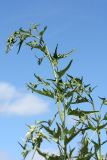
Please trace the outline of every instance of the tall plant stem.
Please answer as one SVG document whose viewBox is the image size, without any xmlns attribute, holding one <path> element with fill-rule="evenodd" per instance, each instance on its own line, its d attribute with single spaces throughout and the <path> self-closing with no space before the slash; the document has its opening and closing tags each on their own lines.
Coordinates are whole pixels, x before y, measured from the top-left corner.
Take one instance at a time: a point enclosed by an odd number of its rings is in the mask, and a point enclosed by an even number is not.
<svg viewBox="0 0 107 160">
<path fill-rule="evenodd" d="M 66 138 L 65 130 L 64 132 L 64 157 L 65 155 L 64 160 L 66 160 L 67 156 L 67 149 Z M 66 128 L 66 103 L 68 102 L 64 102 L 63 104 L 64 110 L 64 116 L 63 127 L 64 131 Z"/>
<path fill-rule="evenodd" d="M 66 110 L 65 103 L 63 103 L 63 108 L 64 110 L 62 114 L 61 107 L 61 101 L 58 101 L 57 104 L 59 116 L 62 124 L 62 131 L 64 135 L 63 147 L 64 153 L 64 160 L 66 160 L 67 155 L 67 151 L 66 138 L 65 132 L 66 124 Z M 56 72 L 56 67 L 53 63 L 50 55 L 48 49 L 47 49 L 49 57 L 48 58 L 51 64 L 53 72 L 56 82 L 57 85 L 59 78 Z M 57 99 L 56 100 L 57 102 Z"/>
<path fill-rule="evenodd" d="M 102 153 L 101 144 L 101 140 L 100 136 L 101 138 L 100 131 L 98 131 L 97 135 L 98 133 L 98 142 L 100 147 L 99 150 L 99 157 L 100 159 L 98 160 L 102 160 Z"/>
<path fill-rule="evenodd" d="M 46 52 L 48 53 L 45 53 L 49 56 L 47 58 L 49 59 L 52 69 L 54 77 L 55 77 L 56 83 L 58 83 L 58 76 L 56 72 L 55 66 L 53 62 L 50 54 L 46 45 Z M 61 113 L 61 108 L 60 110 L 61 106 L 60 108 L 61 104 L 61 102 L 59 100 L 57 103 L 58 111 L 60 118 L 61 122 L 63 122 L 62 116 Z M 56 100 L 57 102 L 57 99 Z"/>
<path fill-rule="evenodd" d="M 56 98 L 57 104 L 57 106 L 60 119 L 62 126 L 62 134 L 64 134 L 63 146 L 64 154 L 64 160 L 66 160 L 67 155 L 67 151 L 66 138 L 65 132 L 66 124 L 66 110 L 65 105 L 63 102 L 64 111 L 62 115 L 61 106 L 61 101 L 57 101 L 57 100 Z M 48 56 L 49 54 L 48 58 L 52 67 L 54 78 L 55 76 L 56 83 L 57 85 L 59 78 L 56 72 L 56 67 L 53 63 L 50 55 L 47 47 L 46 46 L 47 50 L 48 54 L 47 52 Z"/>
<path fill-rule="evenodd" d="M 100 159 L 98 160 L 102 160 L 102 154 L 101 141 L 101 134 L 100 136 L 101 133 L 99 129 L 97 129 L 97 134 L 98 140 L 98 145 L 100 146 L 99 151 L 99 157 Z M 97 128 L 99 127 L 100 123 L 99 121 L 101 120 L 99 118 L 96 114 L 95 112 L 94 115 L 95 113 L 95 117 L 97 121 Z M 95 111 L 95 108 L 93 100 L 92 102 L 92 106 L 94 111 Z"/>
</svg>

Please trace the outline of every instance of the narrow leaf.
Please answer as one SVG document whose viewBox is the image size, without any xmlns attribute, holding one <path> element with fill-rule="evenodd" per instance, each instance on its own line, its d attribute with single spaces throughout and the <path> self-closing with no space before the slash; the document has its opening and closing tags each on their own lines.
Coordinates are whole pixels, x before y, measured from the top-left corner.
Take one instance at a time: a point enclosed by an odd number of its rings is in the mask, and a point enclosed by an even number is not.
<svg viewBox="0 0 107 160">
<path fill-rule="evenodd" d="M 66 144 L 67 144 L 78 135 L 81 131 L 81 129 L 79 129 L 79 130 L 75 132 L 75 133 L 70 135 L 66 140 Z"/>
<path fill-rule="evenodd" d="M 99 111 L 87 111 L 79 110 L 78 108 L 74 110 L 69 108 L 68 111 L 68 115 L 72 115 L 81 117 L 89 114 L 97 113 Z"/>
<path fill-rule="evenodd" d="M 54 95 L 50 90 L 46 89 L 48 90 L 44 89 L 42 90 L 44 91 L 38 90 L 37 90 L 31 86 L 29 84 L 28 87 L 33 91 L 31 92 L 35 92 L 42 95 L 47 96 L 51 98 L 54 98 Z"/>
<path fill-rule="evenodd" d="M 53 136 L 55 135 L 55 130 L 51 130 L 50 127 L 49 127 L 42 125 L 42 126 L 47 132 Z"/>
<path fill-rule="evenodd" d="M 73 61 L 72 59 L 67 66 L 62 70 L 56 73 L 59 75 L 60 79 L 66 72 L 70 67 Z"/>
<path fill-rule="evenodd" d="M 57 55 L 58 59 L 66 58 L 67 57 L 72 53 L 73 53 L 75 49 L 73 49 L 69 52 L 64 54 L 59 54 Z"/>
<path fill-rule="evenodd" d="M 58 59 L 57 53 L 58 47 L 58 43 L 55 49 L 55 51 L 53 55 L 53 58 Z"/>
<path fill-rule="evenodd" d="M 95 131 L 96 129 L 96 127 L 91 124 L 92 123 L 88 121 L 88 126 L 91 130 Z"/>
</svg>

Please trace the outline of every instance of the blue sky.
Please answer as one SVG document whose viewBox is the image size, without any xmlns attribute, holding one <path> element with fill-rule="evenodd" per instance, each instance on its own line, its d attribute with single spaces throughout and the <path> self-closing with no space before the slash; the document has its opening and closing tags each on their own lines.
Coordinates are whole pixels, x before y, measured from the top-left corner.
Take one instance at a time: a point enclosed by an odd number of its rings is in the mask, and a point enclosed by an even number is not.
<svg viewBox="0 0 107 160">
<path fill-rule="evenodd" d="M 1 127 L 0 136 L 0 157 L 2 157 L 2 160 L 6 160 L 21 159 L 20 152 L 20 148 L 17 142 L 21 140 L 24 136 L 26 132 L 26 128 L 25 124 L 33 124 L 36 119 L 41 119 L 49 117 L 54 110 L 54 107 L 50 105 L 50 100 L 39 96 L 32 95 L 26 88 L 26 83 L 34 80 L 33 73 L 37 73 L 42 74 L 42 72 L 44 76 L 49 76 L 49 70 L 44 62 L 43 66 L 40 68 L 38 68 L 34 55 L 29 49 L 22 48 L 21 52 L 17 57 L 15 47 L 10 54 L 6 55 L 5 50 L 6 41 L 10 34 L 21 27 L 29 28 L 31 24 L 36 23 L 43 25 L 47 25 L 48 27 L 45 38 L 48 46 L 51 51 L 53 51 L 57 43 L 59 43 L 59 50 L 64 53 L 72 49 L 72 48 L 76 48 L 76 52 L 73 55 L 74 62 L 72 68 L 70 72 L 78 76 L 84 76 L 85 82 L 91 83 L 93 86 L 97 85 L 95 96 L 107 97 L 107 76 L 106 74 L 107 64 L 107 0 L 68 0 L 64 1 L 60 0 L 56 0 L 52 1 L 48 0 L 27 0 L 29 1 L 21 0 L 12 0 L 8 1 L 4 0 L 1 1 L 0 10 L 1 20 L 0 27 L 0 93 L 0 129 Z M 35 101 L 40 107 L 42 103 L 43 108 L 35 109 Z M 27 108 L 23 108 L 24 105 Z M 32 107 L 33 113 L 31 110 Z"/>
</svg>

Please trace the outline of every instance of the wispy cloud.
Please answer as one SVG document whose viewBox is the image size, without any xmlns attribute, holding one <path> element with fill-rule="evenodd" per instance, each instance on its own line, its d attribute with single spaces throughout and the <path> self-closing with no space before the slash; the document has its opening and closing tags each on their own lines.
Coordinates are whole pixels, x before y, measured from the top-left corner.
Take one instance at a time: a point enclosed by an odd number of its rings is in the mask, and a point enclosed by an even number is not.
<svg viewBox="0 0 107 160">
<path fill-rule="evenodd" d="M 47 102 L 43 100 L 37 96 L 34 95 L 30 93 L 27 93 L 20 91 L 14 86 L 8 83 L 2 82 L 0 82 L 0 114 L 6 114 L 4 115 L 8 114 L 7 115 L 11 114 L 16 115 L 38 115 L 48 111 L 48 104 L 49 106 L 48 102 Z"/>
</svg>

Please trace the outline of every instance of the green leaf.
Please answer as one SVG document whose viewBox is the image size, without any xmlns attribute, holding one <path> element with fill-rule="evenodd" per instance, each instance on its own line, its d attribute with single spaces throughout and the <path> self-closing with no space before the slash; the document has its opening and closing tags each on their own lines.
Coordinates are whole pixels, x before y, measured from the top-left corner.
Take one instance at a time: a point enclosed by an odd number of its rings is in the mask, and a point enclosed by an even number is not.
<svg viewBox="0 0 107 160">
<path fill-rule="evenodd" d="M 94 144 L 95 148 L 95 150 L 98 150 L 101 146 L 93 140 L 90 141 Z"/>
<path fill-rule="evenodd" d="M 38 58 L 38 65 L 41 65 L 42 61 L 43 61 L 44 57 L 40 58 Z"/>
<path fill-rule="evenodd" d="M 42 35 L 43 37 L 43 35 L 47 29 L 47 26 L 45 26 L 43 30 L 39 33 L 41 37 Z"/>
<path fill-rule="evenodd" d="M 60 137 L 62 132 L 61 129 L 60 125 L 56 122 L 57 128 L 56 135 L 55 133 L 55 138 L 59 138 Z"/>
<path fill-rule="evenodd" d="M 55 129 L 53 130 L 49 129 L 51 128 L 43 125 L 42 126 L 50 135 L 54 136 L 55 134 Z"/>
<path fill-rule="evenodd" d="M 91 130 L 95 131 L 96 129 L 96 127 L 91 124 L 92 123 L 88 121 L 88 126 Z"/>
<path fill-rule="evenodd" d="M 78 131 L 76 131 L 67 138 L 66 139 L 66 144 L 70 143 L 70 141 L 76 137 L 81 131 L 81 127 Z"/>
<path fill-rule="evenodd" d="M 53 119 L 48 121 L 49 126 L 51 126 L 55 120 L 58 114 L 58 111 L 57 114 L 56 112 L 53 118 Z"/>
<path fill-rule="evenodd" d="M 107 140 L 106 140 L 104 141 L 103 141 L 101 145 L 105 145 L 103 144 L 107 143 Z"/>
<path fill-rule="evenodd" d="M 27 143 L 26 145 L 26 142 L 23 146 L 19 141 L 18 143 L 24 151 L 25 150 L 26 150 Z"/>
<path fill-rule="evenodd" d="M 49 155 L 46 156 L 46 160 L 63 160 L 64 158 L 64 156 L 63 158 L 61 154 L 61 156 L 53 154 Z"/>
<path fill-rule="evenodd" d="M 67 66 L 62 70 L 58 72 L 57 73 L 60 78 L 63 76 L 70 67 L 73 61 L 72 59 Z"/>
<path fill-rule="evenodd" d="M 33 24 L 32 27 L 32 29 L 37 30 L 39 26 L 39 24 Z"/>
<path fill-rule="evenodd" d="M 89 145 L 87 138 L 85 137 L 83 137 L 81 141 L 80 155 L 80 157 L 84 157 L 82 158 L 87 157 L 85 156 L 89 153 L 88 150 L 88 143 Z"/>
<path fill-rule="evenodd" d="M 98 129 L 99 130 L 104 129 L 107 125 L 107 123 L 104 124 L 97 127 Z"/>
<path fill-rule="evenodd" d="M 104 116 L 103 120 L 107 120 L 107 112 Z"/>
<path fill-rule="evenodd" d="M 41 90 L 37 90 L 30 85 L 28 85 L 28 89 L 29 88 L 33 91 L 31 92 L 35 92 L 42 95 L 47 96 L 51 98 L 54 98 L 54 96 L 53 92 L 47 89 L 43 89 L 41 92 Z"/>
<path fill-rule="evenodd" d="M 107 105 L 107 99 L 105 98 L 98 97 L 102 100 L 102 105 Z"/>
<path fill-rule="evenodd" d="M 71 149 L 70 148 L 69 154 L 69 158 L 71 158 L 73 153 L 75 149 L 75 148 Z"/>
<path fill-rule="evenodd" d="M 47 26 L 45 26 L 43 30 L 40 32 L 39 31 L 40 40 L 39 41 L 41 45 L 44 44 L 43 36 L 47 28 Z"/>
<path fill-rule="evenodd" d="M 58 54 L 58 45 L 57 43 L 55 50 L 54 55 L 53 53 L 53 58 L 55 58 L 57 60 L 68 57 L 70 54 L 74 52 L 74 50 L 73 48 L 70 52 L 63 54 L 59 53 L 61 54 Z"/>
<path fill-rule="evenodd" d="M 26 45 L 30 47 L 31 47 L 31 51 L 33 48 L 39 48 L 39 43 L 36 41 L 29 41 L 31 42 L 27 42 Z"/>
<path fill-rule="evenodd" d="M 74 94 L 76 89 L 75 89 L 71 91 L 70 91 L 65 94 L 65 97 L 70 97 Z"/>
<path fill-rule="evenodd" d="M 58 47 L 58 43 L 55 49 L 55 53 L 54 51 L 53 58 L 55 58 L 57 61 L 58 58 L 57 53 Z"/>
<path fill-rule="evenodd" d="M 34 75 L 35 77 L 38 81 L 39 82 L 43 83 L 44 85 L 49 86 L 51 84 L 48 82 L 44 81 L 41 77 L 36 75 L 35 73 Z"/>
<path fill-rule="evenodd" d="M 73 135 L 75 131 L 75 127 L 73 126 L 68 132 L 69 135 Z"/>
<path fill-rule="evenodd" d="M 25 159 L 30 151 L 31 150 L 23 150 L 22 155 L 24 159 Z"/>
<path fill-rule="evenodd" d="M 69 52 L 64 54 L 59 54 L 57 55 L 57 59 L 60 59 L 68 57 L 69 55 L 75 51 L 75 49 L 73 49 Z"/>
<path fill-rule="evenodd" d="M 85 88 L 89 87 L 90 85 L 89 83 L 88 85 L 84 85 Z"/>
<path fill-rule="evenodd" d="M 82 103 L 89 102 L 87 98 L 85 97 L 78 98 L 78 96 L 75 102 L 72 102 L 72 104 Z"/>
<path fill-rule="evenodd" d="M 68 111 L 68 115 L 72 115 L 81 117 L 86 115 L 96 113 L 100 111 L 85 111 L 78 109 L 78 108 L 74 110 L 69 108 Z"/>
</svg>

